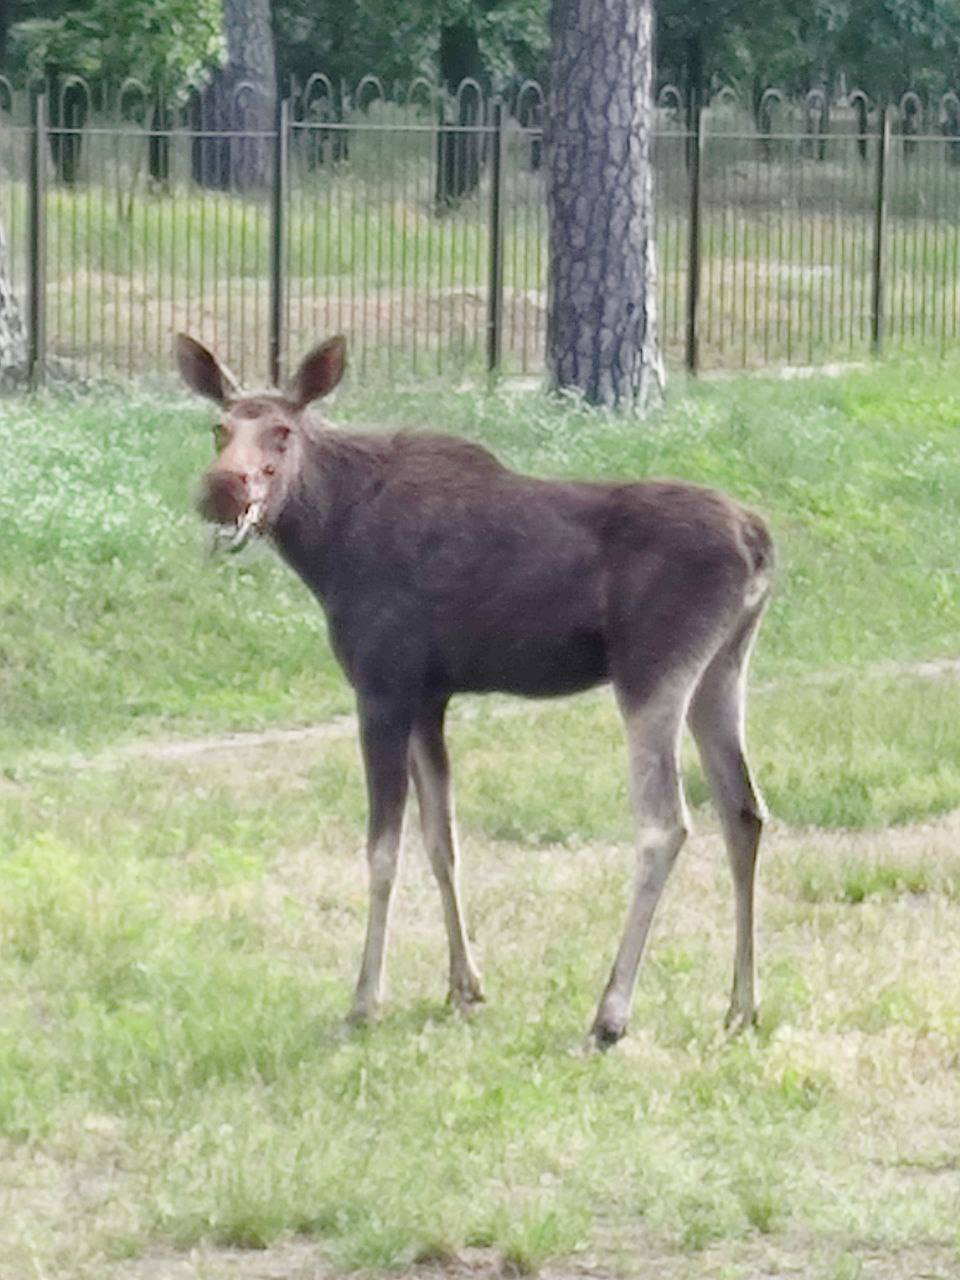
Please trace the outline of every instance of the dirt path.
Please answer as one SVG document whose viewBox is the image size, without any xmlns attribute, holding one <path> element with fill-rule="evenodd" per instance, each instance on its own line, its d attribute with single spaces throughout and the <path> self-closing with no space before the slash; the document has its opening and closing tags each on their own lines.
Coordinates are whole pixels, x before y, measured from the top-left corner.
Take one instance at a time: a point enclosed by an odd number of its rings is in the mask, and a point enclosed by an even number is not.
<svg viewBox="0 0 960 1280">
<path fill-rule="evenodd" d="M 932 1247 L 906 1247 L 894 1253 L 837 1251 L 833 1269 L 811 1269 L 811 1256 L 831 1268 L 829 1244 L 799 1237 L 776 1245 L 767 1241 L 748 1242 L 732 1252 L 714 1247 L 690 1256 L 649 1252 L 624 1260 L 624 1270 L 612 1271 L 589 1259 L 544 1268 L 539 1274 L 542 1280 L 686 1280 L 801 1280 L 812 1275 L 855 1276 L 860 1280 L 957 1280 L 957 1263 L 954 1251 Z M 260 1252 L 206 1249 L 186 1255 L 155 1255 L 124 1264 L 108 1273 L 111 1280 L 334 1280 L 338 1275 L 317 1247 L 298 1240 Z M 521 1280 L 519 1272 L 483 1251 L 472 1250 L 464 1257 L 388 1273 L 392 1280 Z"/>
</svg>

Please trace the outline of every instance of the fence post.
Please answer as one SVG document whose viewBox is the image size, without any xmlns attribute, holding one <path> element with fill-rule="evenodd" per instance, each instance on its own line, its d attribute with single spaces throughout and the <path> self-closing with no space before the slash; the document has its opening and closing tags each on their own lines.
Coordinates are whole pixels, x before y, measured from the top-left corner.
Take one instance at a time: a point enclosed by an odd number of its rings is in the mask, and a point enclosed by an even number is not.
<svg viewBox="0 0 960 1280">
<path fill-rule="evenodd" d="M 44 381 L 46 361 L 45 302 L 45 172 L 44 149 L 46 142 L 46 97 L 41 93 L 34 96 L 29 148 L 27 229 L 28 243 L 28 329 L 27 374 L 30 387 L 39 386 Z"/>
<path fill-rule="evenodd" d="M 874 354 L 880 354 L 883 337 L 883 315 L 884 297 L 883 280 L 886 210 L 885 170 L 889 147 L 889 125 L 888 110 L 885 103 L 881 103 L 879 128 L 874 233 L 871 315 L 871 349 Z"/>
<path fill-rule="evenodd" d="M 692 139 L 688 139 L 690 193 L 689 210 L 687 281 L 686 346 L 686 367 L 691 374 L 697 374 L 699 360 L 699 341 L 698 320 L 701 270 L 700 266 L 701 204 L 701 178 L 703 143 L 703 117 L 702 106 L 698 98 L 694 96 L 691 113 Z"/>
<path fill-rule="evenodd" d="M 271 199 L 270 238 L 270 274 L 268 352 L 268 377 L 271 385 L 279 385 L 280 380 L 283 337 L 283 311 L 285 295 L 284 281 L 286 228 L 285 217 L 290 121 L 290 101 L 282 98 L 277 107 Z"/>
<path fill-rule="evenodd" d="M 505 137 L 503 105 L 498 99 L 493 105 L 493 121 L 489 221 L 489 269 L 487 311 L 487 370 L 492 379 L 499 371 L 502 358 L 503 283 L 503 240 L 504 236 L 502 192 L 504 142 Z"/>
</svg>

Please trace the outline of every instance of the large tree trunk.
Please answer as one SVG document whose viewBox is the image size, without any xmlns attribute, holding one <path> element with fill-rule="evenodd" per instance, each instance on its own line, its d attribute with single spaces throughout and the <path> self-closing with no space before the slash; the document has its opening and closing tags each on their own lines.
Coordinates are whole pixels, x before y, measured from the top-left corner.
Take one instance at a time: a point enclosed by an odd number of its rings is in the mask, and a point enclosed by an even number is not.
<svg viewBox="0 0 960 1280">
<path fill-rule="evenodd" d="M 657 322 L 654 258 L 652 142 L 653 23 L 652 0 L 553 0 L 551 19 L 551 83 L 547 138 L 551 292 L 548 315 L 548 364 L 555 389 L 578 389 L 590 403 L 642 411 L 660 400 L 664 383 Z"/>
<path fill-rule="evenodd" d="M 3 229 L 0 225 L 0 389 L 23 385 L 27 372 L 27 351 L 26 336 L 19 305 L 10 281 L 7 246 Z"/>
<path fill-rule="evenodd" d="M 212 81 L 194 103 L 193 127 L 202 134 L 221 135 L 239 132 L 245 133 L 270 132 L 275 125 L 276 75 L 269 0 L 224 0 L 224 27 L 228 53 L 226 65 L 216 72 Z M 193 149 L 193 177 L 206 187 L 244 191 L 268 185 L 272 170 L 272 140 L 263 138 L 244 136 L 213 136 L 196 138 Z"/>
</svg>

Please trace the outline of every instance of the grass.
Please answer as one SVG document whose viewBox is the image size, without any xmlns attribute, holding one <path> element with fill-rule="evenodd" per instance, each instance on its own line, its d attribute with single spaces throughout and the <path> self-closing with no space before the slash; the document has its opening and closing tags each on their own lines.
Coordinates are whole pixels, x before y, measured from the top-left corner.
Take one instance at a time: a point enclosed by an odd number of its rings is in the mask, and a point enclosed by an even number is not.
<svg viewBox="0 0 960 1280">
<path fill-rule="evenodd" d="M 529 1272 L 551 1262 L 658 1277 L 744 1276 L 796 1267 L 824 1280 L 865 1275 L 878 1258 L 891 1276 L 953 1275 L 959 1262 L 954 1116 L 958 1114 L 960 875 L 955 851 L 960 794 L 960 684 L 889 666 L 954 654 L 960 616 L 956 366 L 900 363 L 811 383 L 747 382 L 676 388 L 664 412 L 642 425 L 503 389 L 489 397 L 432 388 L 347 389 L 338 419 L 440 426 L 487 443 L 509 462 L 545 474 L 678 474 L 731 489 L 771 517 L 782 555 L 779 590 L 758 647 L 750 721 L 753 758 L 776 821 L 763 858 L 760 896 L 763 1019 L 757 1033 L 728 1043 L 720 1031 L 733 935 L 729 878 L 695 759 L 685 763 L 698 829 L 668 891 L 638 991 L 632 1036 L 612 1055 L 585 1059 L 578 1051 L 622 924 L 631 858 L 621 730 L 606 695 L 537 706 L 475 699 L 452 722 L 467 900 L 491 1003 L 467 1023 L 445 1011 L 442 925 L 434 888 L 417 849 L 407 857 L 391 963 L 392 1000 L 380 1026 L 347 1036 L 341 1028 L 364 922 L 363 781 L 351 731 L 181 758 L 142 754 L 170 738 L 322 721 L 351 707 L 314 603 L 265 551 L 205 564 L 189 492 L 209 452 L 207 410 L 165 393 L 0 403 L 0 618 L 0 1277 L 246 1276 L 269 1270 L 441 1267 L 467 1250 Z"/>
</svg>

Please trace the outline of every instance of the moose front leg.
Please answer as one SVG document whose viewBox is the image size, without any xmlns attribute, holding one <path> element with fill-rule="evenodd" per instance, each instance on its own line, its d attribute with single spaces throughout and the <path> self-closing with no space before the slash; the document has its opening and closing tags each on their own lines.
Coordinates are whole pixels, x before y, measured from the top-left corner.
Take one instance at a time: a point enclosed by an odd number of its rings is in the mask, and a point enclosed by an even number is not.
<svg viewBox="0 0 960 1280">
<path fill-rule="evenodd" d="M 360 734 L 365 766 L 369 804 L 367 849 L 369 876 L 369 911 L 365 944 L 350 1019 L 353 1023 L 364 1023 L 376 1016 L 382 1003 L 384 966 L 390 913 L 396 879 L 408 782 L 408 754 L 411 718 L 403 709 L 381 699 L 361 699 L 359 703 Z"/>
<path fill-rule="evenodd" d="M 449 1002 L 456 1010 L 467 1012 L 484 999 L 479 975 L 472 957 L 460 899 L 458 879 L 458 853 L 449 765 L 443 732 L 445 703 L 423 711 L 417 719 L 410 741 L 410 766 L 418 797 L 424 843 L 440 891 L 449 948 L 450 966 Z"/>
</svg>

